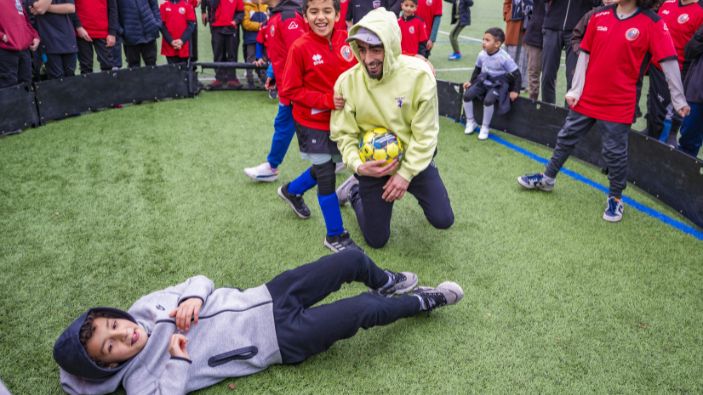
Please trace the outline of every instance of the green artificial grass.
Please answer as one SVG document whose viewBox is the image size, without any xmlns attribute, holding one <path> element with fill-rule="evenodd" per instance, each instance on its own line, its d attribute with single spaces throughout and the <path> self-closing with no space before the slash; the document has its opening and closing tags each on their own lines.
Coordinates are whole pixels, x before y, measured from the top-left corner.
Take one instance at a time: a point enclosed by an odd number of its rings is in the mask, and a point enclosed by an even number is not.
<svg viewBox="0 0 703 395">
<path fill-rule="evenodd" d="M 492 142 L 464 136 L 462 126 L 442 118 L 438 163 L 456 214 L 456 224 L 446 232 L 431 228 L 411 195 L 395 205 L 391 242 L 381 251 L 366 247 L 349 206 L 342 210 L 346 226 L 371 257 L 387 269 L 416 271 L 423 284 L 433 285 L 450 278 L 463 286 L 467 296 L 460 304 L 383 327 L 365 331 L 296 367 L 274 367 L 251 377 L 228 380 L 202 393 L 230 393 L 229 383 L 248 393 L 391 393 L 624 392 L 699 392 L 703 390 L 701 347 L 703 256 L 700 242 L 628 207 L 622 224 L 610 224 L 600 219 L 605 199 L 601 193 L 563 176 L 553 194 L 522 192 L 514 177 L 541 166 Z M 58 369 L 51 357 L 52 344 L 65 326 L 89 306 L 104 305 L 126 308 L 142 294 L 174 284 L 194 274 L 205 274 L 219 286 L 252 287 L 279 273 L 328 253 L 322 245 L 324 223 L 312 192 L 307 196 L 314 215 L 307 221 L 299 220 L 275 194 L 280 183 L 254 184 L 243 175 L 242 168 L 261 162 L 268 149 L 275 106 L 262 92 L 201 93 L 196 99 L 146 104 L 72 118 L 0 140 L 0 232 L 4 235 L 0 248 L 0 321 L 0 376 L 14 394 L 59 393 Z M 292 179 L 306 167 L 293 144 L 282 168 L 281 182 Z M 572 160 L 568 166 L 602 183 L 607 181 L 595 168 Z M 328 300 L 364 292 L 361 284 L 347 286 Z M 631 187 L 625 192 L 659 209 L 663 207 Z M 500 134 L 546 157 L 549 150 Z"/>
</svg>

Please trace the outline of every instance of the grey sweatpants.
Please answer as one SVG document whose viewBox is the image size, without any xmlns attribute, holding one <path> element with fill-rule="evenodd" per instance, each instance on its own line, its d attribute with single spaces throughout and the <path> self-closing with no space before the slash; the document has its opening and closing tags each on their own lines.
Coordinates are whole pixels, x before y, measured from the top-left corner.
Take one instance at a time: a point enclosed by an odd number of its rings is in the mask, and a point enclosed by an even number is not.
<svg viewBox="0 0 703 395">
<path fill-rule="evenodd" d="M 556 146 L 552 156 L 545 170 L 545 175 L 554 178 L 573 151 L 580 139 L 596 124 L 601 134 L 602 144 L 602 155 L 608 170 L 608 177 L 610 184 L 609 196 L 620 197 L 626 186 L 627 178 L 628 139 L 631 125 L 598 120 L 586 116 L 570 110 L 562 128 L 558 133 Z"/>
</svg>

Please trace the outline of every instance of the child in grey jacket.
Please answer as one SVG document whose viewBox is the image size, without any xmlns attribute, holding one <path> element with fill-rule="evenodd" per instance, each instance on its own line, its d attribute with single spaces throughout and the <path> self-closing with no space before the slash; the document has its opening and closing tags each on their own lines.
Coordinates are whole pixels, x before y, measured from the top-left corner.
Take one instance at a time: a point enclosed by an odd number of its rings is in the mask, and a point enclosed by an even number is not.
<svg viewBox="0 0 703 395">
<path fill-rule="evenodd" d="M 338 340 L 352 337 L 359 329 L 382 325 L 445 305 L 456 304 L 463 296 L 463 291 L 457 283 L 445 282 L 435 288 L 417 287 L 417 275 L 407 272 L 397 273 L 380 269 L 371 259 L 356 249 L 350 249 L 282 273 L 267 283 L 251 289 L 215 288 L 212 281 L 203 276 L 195 276 L 180 284 L 142 297 L 126 312 L 114 308 L 100 307 L 90 309 L 75 320 L 60 336 L 54 345 L 54 358 L 60 366 L 60 378 L 63 389 L 70 394 L 101 394 L 114 392 L 121 384 L 128 394 L 182 394 L 212 385 L 227 378 L 249 375 L 261 371 L 273 364 L 293 364 L 326 350 Z M 311 307 L 347 282 L 363 281 L 372 291 L 324 305 Z"/>
</svg>

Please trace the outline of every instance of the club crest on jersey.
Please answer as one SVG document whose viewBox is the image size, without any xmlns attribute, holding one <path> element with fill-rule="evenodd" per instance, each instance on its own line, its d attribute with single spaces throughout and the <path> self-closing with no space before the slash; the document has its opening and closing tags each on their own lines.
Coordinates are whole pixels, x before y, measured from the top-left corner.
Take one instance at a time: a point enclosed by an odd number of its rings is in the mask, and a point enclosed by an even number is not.
<svg viewBox="0 0 703 395">
<path fill-rule="evenodd" d="M 179 14 L 184 15 L 185 15 L 186 11 L 184 7 L 180 7 L 178 10 Z"/>
<path fill-rule="evenodd" d="M 414 34 L 415 32 L 414 26 L 410 26 L 409 28 L 409 32 L 410 34 Z"/>
<path fill-rule="evenodd" d="M 300 28 L 299 27 L 299 25 L 294 21 L 292 21 L 288 26 L 288 30 L 292 30 Z"/>
<path fill-rule="evenodd" d="M 630 41 L 634 41 L 635 40 L 639 37 L 640 33 L 638 29 L 636 28 L 629 28 L 625 34 L 626 39 Z"/>
<path fill-rule="evenodd" d="M 400 96 L 395 98 L 396 104 L 398 108 L 402 108 L 402 106 L 404 102 L 404 96 Z"/>
<path fill-rule="evenodd" d="M 314 67 L 315 66 L 325 63 L 324 62 L 324 60 L 323 60 L 321 55 L 319 54 L 314 54 L 312 57 Z"/>
<path fill-rule="evenodd" d="M 341 47 L 340 52 L 341 55 L 344 60 L 348 62 L 352 60 L 353 58 L 353 54 L 351 49 L 349 45 L 345 45 Z"/>
<path fill-rule="evenodd" d="M 683 24 L 687 23 L 690 19 L 689 15 L 687 14 L 682 14 L 678 17 L 677 21 L 679 24 Z"/>
</svg>

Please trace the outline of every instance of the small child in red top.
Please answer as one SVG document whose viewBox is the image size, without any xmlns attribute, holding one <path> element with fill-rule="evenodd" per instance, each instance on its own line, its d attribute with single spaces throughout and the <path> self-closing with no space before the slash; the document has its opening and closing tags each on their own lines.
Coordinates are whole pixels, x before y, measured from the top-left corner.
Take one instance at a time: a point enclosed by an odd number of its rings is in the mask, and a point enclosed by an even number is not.
<svg viewBox="0 0 703 395">
<path fill-rule="evenodd" d="M 635 109 L 636 87 L 642 63 L 648 53 L 653 61 L 659 63 L 666 77 L 674 108 L 683 118 L 691 111 L 685 99 L 676 52 L 667 26 L 660 16 L 651 10 L 653 0 L 616 0 L 615 4 L 601 8 L 590 19 L 583 39 L 571 88 L 565 97 L 570 109 L 564 124 L 557 137 L 556 147 L 544 172 L 518 177 L 518 183 L 525 188 L 550 191 L 554 188 L 555 178 L 581 138 L 595 126 L 599 129 L 602 142 L 602 154 L 608 170 L 609 194 L 603 219 L 610 222 L 619 222 L 622 218 L 624 207 L 621 198 L 627 182 L 628 152 L 628 140 Z"/>
<path fill-rule="evenodd" d="M 400 27 L 402 37 L 401 44 L 402 54 L 413 56 L 420 55 L 427 58 L 427 46 L 428 34 L 426 24 L 421 18 L 415 15 L 417 8 L 418 0 L 404 0 L 401 4 L 402 11 L 398 23 Z"/>
<path fill-rule="evenodd" d="M 243 0 L 203 0 L 203 24 L 210 23 L 211 38 L 214 62 L 238 62 L 239 25 L 243 22 L 244 9 Z M 210 88 L 220 88 L 226 83 L 228 88 L 232 88 L 236 89 L 241 88 L 241 84 L 236 75 L 236 70 L 225 68 L 215 68 L 215 81 L 210 84 Z"/>
<path fill-rule="evenodd" d="M 303 0 L 303 8 L 305 17 L 311 30 L 295 41 L 289 51 L 279 89 L 281 96 L 291 100 L 299 147 L 303 157 L 311 162 L 312 166 L 291 182 L 279 188 L 278 194 L 287 203 L 300 218 L 307 219 L 310 215 L 310 210 L 305 204 L 302 194 L 318 185 L 318 201 L 328 230 L 323 245 L 335 252 L 347 249 L 359 249 L 343 226 L 339 203 L 335 190 L 335 164 L 341 162 L 341 155 L 336 144 L 329 138 L 329 123 L 332 110 L 344 108 L 344 99 L 334 97 L 334 85 L 339 75 L 351 67 L 356 63 L 352 50 L 347 41 L 347 32 L 334 27 L 339 18 L 340 0 Z"/>
<path fill-rule="evenodd" d="M 192 5 L 185 0 L 168 0 L 160 6 L 160 12 L 163 24 L 162 29 L 162 41 L 161 54 L 166 56 L 168 64 L 186 62 L 190 56 L 190 45 L 189 41 L 196 26 L 195 23 L 196 19 L 194 10 Z"/>
</svg>

